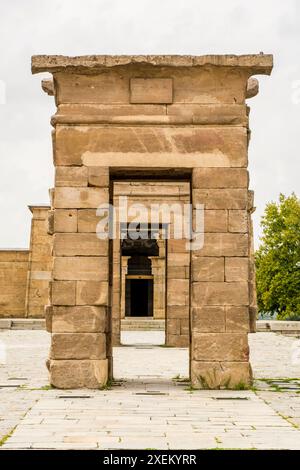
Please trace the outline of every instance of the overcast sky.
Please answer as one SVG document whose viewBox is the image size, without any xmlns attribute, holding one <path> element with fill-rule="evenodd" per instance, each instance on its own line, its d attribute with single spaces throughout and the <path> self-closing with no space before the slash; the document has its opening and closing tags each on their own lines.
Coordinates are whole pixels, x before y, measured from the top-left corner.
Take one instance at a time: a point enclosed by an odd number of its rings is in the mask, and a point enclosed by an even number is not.
<svg viewBox="0 0 300 470">
<path fill-rule="evenodd" d="M 95 54 L 239 54 L 264 52 L 274 54 L 274 69 L 271 77 L 258 76 L 260 83 L 260 95 L 250 100 L 252 137 L 249 150 L 249 163 L 251 179 L 251 188 L 255 190 L 255 201 L 257 210 L 254 215 L 256 246 L 260 232 L 259 221 L 266 203 L 277 199 L 280 191 L 287 195 L 294 191 L 299 195 L 300 95 L 300 0 L 208 0 L 0 0 L 0 88 L 5 84 L 5 103 L 0 89 L 0 174 L 1 187 L 0 196 L 1 218 L 0 247 L 27 247 L 29 243 L 30 227 L 30 214 L 27 204 L 48 203 L 48 188 L 53 186 L 53 169 L 49 118 L 55 111 L 53 99 L 41 91 L 40 84 L 43 75 L 31 76 L 30 59 L 32 54 L 59 54 L 72 55 Z"/>
</svg>

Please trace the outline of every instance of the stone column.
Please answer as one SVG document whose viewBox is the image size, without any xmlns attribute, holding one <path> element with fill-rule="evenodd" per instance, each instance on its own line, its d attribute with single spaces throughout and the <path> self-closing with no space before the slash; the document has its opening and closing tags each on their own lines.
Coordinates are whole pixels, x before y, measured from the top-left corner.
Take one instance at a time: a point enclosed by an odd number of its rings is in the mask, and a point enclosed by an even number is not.
<svg viewBox="0 0 300 470">
<path fill-rule="evenodd" d="M 49 205 L 31 205 L 29 208 L 32 214 L 29 257 L 28 266 L 27 282 L 25 306 L 25 316 L 28 317 L 40 318 L 44 317 L 44 309 L 48 302 L 49 283 L 51 279 L 52 261 L 52 238 L 47 231 Z"/>
<path fill-rule="evenodd" d="M 59 388 L 73 388 L 84 387 L 97 388 L 106 384 L 108 376 L 108 357 L 110 358 L 110 346 L 106 341 L 106 334 L 110 329 L 108 314 L 109 304 L 109 240 L 100 240 L 96 235 L 96 226 L 99 219 L 96 215 L 96 209 L 100 204 L 109 202 L 109 176 L 107 168 L 88 168 L 84 166 L 70 166 L 60 165 L 60 151 L 56 148 L 56 174 L 54 198 L 53 257 L 54 255 L 53 278 L 51 283 L 50 298 L 51 306 L 47 310 L 47 325 L 52 334 L 49 367 L 51 384 Z M 76 152 L 76 146 L 72 151 Z"/>
<path fill-rule="evenodd" d="M 166 343 L 168 346 L 181 347 L 189 347 L 189 293 L 190 283 L 189 279 L 190 271 L 190 254 L 186 249 L 187 240 L 183 239 L 178 240 L 170 239 L 167 243 L 167 302 L 166 325 Z"/>
<path fill-rule="evenodd" d="M 249 330 L 249 294 L 248 285 L 249 275 L 248 268 L 249 264 L 248 221 L 247 213 L 248 203 L 248 174 L 246 168 L 201 168 L 193 170 L 192 187 L 192 198 L 194 207 L 198 204 L 204 204 L 204 248 L 192 252 L 192 264 L 191 329 L 192 333 L 191 356 L 191 377 L 193 386 L 201 388 L 242 388 L 248 386 L 251 380 L 247 334 Z"/>
<path fill-rule="evenodd" d="M 112 343 L 114 347 L 120 345 L 121 329 L 121 296 L 122 288 L 121 284 L 122 280 L 121 271 L 121 265 L 122 259 L 120 247 L 120 241 L 119 237 L 113 241 L 113 260 L 112 267 L 113 271 L 112 286 L 112 322 L 111 326 L 112 330 Z"/>
<path fill-rule="evenodd" d="M 254 203 L 254 193 L 251 189 L 248 193 L 248 216 L 249 238 L 249 308 L 250 330 L 251 334 L 256 332 L 256 323 L 258 312 L 257 303 L 256 280 L 255 266 L 254 243 L 253 225 L 252 218 L 252 214 L 255 210 Z"/>
</svg>

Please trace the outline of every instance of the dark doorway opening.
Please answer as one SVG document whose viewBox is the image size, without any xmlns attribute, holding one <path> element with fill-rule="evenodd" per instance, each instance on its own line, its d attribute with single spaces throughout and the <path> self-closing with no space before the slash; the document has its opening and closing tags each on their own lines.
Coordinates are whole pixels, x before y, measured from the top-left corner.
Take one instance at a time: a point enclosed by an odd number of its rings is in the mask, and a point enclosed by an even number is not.
<svg viewBox="0 0 300 470">
<path fill-rule="evenodd" d="M 125 296 L 125 315 L 133 317 L 146 317 L 153 316 L 153 279 L 133 279 L 127 278 L 125 286 L 126 291 Z"/>
</svg>

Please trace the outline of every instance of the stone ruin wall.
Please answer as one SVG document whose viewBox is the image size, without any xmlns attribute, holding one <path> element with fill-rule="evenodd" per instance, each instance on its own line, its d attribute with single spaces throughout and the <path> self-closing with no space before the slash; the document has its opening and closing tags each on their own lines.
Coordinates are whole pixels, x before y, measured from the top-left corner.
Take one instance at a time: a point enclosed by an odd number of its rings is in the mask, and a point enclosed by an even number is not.
<svg viewBox="0 0 300 470">
<path fill-rule="evenodd" d="M 0 318 L 43 318 L 45 306 L 48 302 L 49 296 L 49 282 L 51 277 L 52 263 L 52 237 L 47 232 L 49 206 L 42 205 L 38 206 L 28 206 L 32 214 L 30 241 L 29 250 L 16 249 L 0 250 Z"/>
<path fill-rule="evenodd" d="M 176 178 L 183 176 L 190 178 L 192 204 L 205 204 L 204 247 L 190 253 L 190 291 L 189 298 L 190 362 L 192 386 L 199 388 L 210 388 L 247 386 L 252 382 L 247 335 L 250 328 L 251 307 L 256 308 L 252 292 L 254 286 L 250 215 L 253 210 L 248 176 L 249 110 L 244 99 L 255 95 L 256 82 L 248 79 L 255 74 L 271 74 L 272 57 L 265 55 L 245 56 L 116 56 L 90 56 L 73 58 L 58 56 L 34 56 L 32 63 L 33 73 L 48 71 L 53 74 L 54 81 L 44 80 L 43 89 L 56 96 L 57 112 L 52 119 L 54 162 L 56 169 L 56 180 L 51 210 L 50 225 L 53 236 L 53 266 L 49 305 L 46 310 L 47 329 L 51 334 L 51 347 L 48 365 L 51 383 L 58 388 L 86 387 L 97 388 L 105 385 L 113 375 L 112 346 L 112 268 L 111 243 L 95 238 L 95 209 L 102 203 L 111 201 L 111 180 L 126 174 L 128 178 L 138 170 L 143 175 L 150 174 Z M 174 305 L 174 310 L 181 311 L 182 305 Z"/>
</svg>

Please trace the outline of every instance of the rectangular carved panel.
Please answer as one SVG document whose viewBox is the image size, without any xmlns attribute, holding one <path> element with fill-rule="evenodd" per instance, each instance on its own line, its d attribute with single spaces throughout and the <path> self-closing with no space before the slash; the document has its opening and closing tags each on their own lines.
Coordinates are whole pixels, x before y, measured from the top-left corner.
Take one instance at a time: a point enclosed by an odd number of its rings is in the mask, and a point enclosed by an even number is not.
<svg viewBox="0 0 300 470">
<path fill-rule="evenodd" d="M 133 104 L 168 104 L 173 102 L 173 84 L 172 79 L 164 78 L 132 78 L 130 81 L 130 102 Z"/>
</svg>

